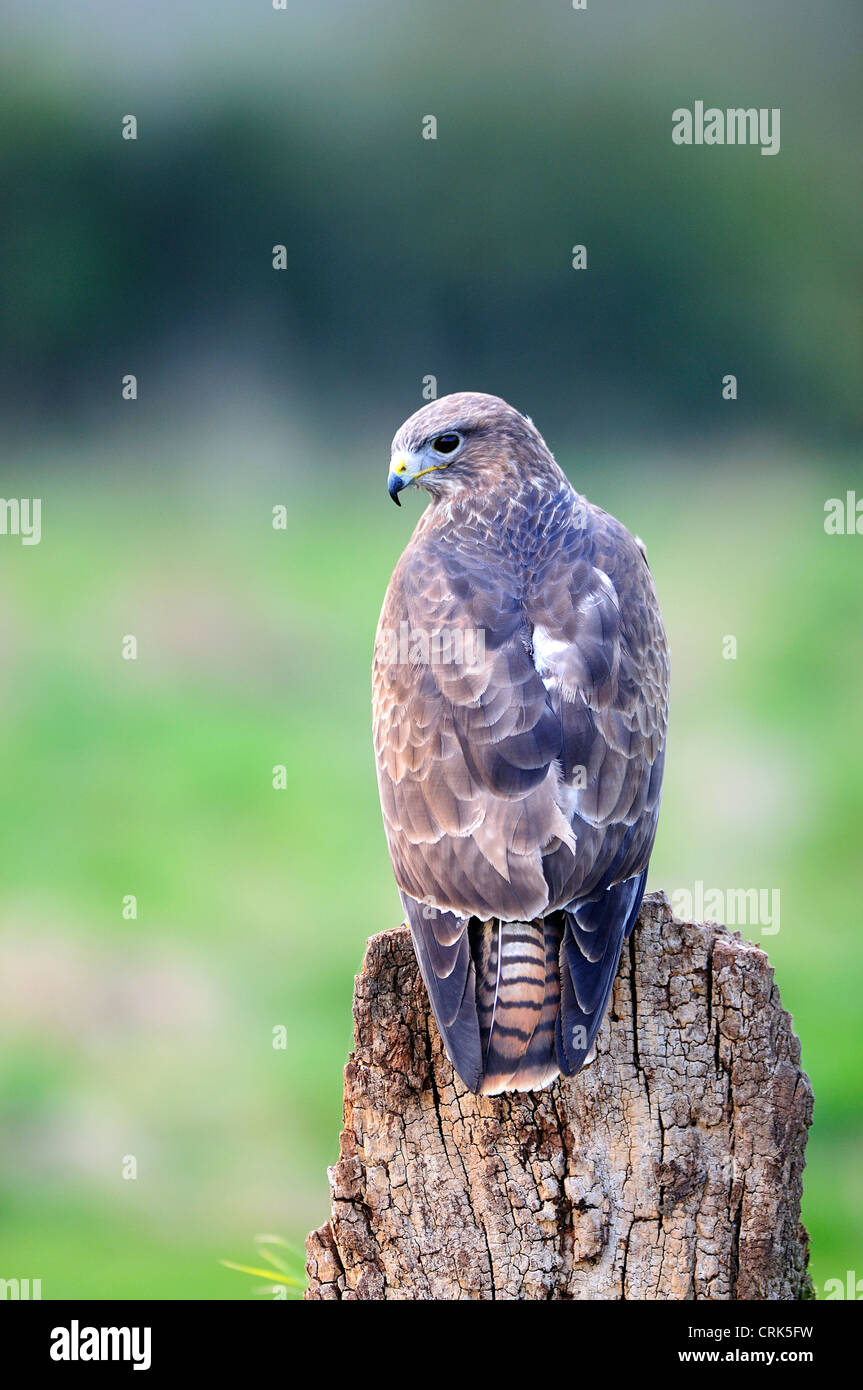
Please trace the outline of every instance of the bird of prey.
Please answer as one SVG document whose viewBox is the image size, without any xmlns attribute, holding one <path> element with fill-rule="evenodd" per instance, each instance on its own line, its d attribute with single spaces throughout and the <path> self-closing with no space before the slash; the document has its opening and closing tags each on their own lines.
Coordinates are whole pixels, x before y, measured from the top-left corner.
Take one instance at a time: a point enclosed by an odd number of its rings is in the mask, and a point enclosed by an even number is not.
<svg viewBox="0 0 863 1390">
<path fill-rule="evenodd" d="M 659 812 L 667 720 L 669 658 L 663 623 L 644 548 L 618 521 L 574 490 L 531 420 L 496 396 L 458 392 L 425 405 L 404 423 L 394 437 L 387 490 L 395 501 L 411 482 L 426 490 L 431 499 L 393 573 L 378 622 L 373 669 L 373 728 L 380 798 L 391 860 L 424 983 L 448 1054 L 468 1090 L 486 1094 L 544 1088 L 560 1074 L 573 1076 L 591 1057 L 626 938 L 633 929 L 641 903 Z"/>
</svg>

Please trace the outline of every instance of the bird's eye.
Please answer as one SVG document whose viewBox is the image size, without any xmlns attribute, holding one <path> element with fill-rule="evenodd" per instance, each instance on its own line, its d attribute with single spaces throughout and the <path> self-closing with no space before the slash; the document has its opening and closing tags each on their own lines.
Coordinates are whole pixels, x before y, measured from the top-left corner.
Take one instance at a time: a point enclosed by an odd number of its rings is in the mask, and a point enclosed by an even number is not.
<svg viewBox="0 0 863 1390">
<path fill-rule="evenodd" d="M 434 438 L 432 442 L 433 449 L 438 453 L 447 454 L 454 452 L 461 442 L 461 436 L 455 431 L 444 433 Z"/>
</svg>

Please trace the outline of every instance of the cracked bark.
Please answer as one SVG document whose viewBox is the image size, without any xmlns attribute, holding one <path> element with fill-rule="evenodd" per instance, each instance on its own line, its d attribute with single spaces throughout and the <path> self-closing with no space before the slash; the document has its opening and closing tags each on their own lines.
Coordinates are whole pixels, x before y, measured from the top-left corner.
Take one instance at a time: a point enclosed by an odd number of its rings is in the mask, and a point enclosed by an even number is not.
<svg viewBox="0 0 863 1390">
<path fill-rule="evenodd" d="M 810 1296 L 807 1235 L 799 1220 L 805 1144 L 813 1096 L 788 1013 L 783 1010 L 766 953 L 720 926 L 678 922 L 661 893 L 646 897 L 630 949 L 623 951 L 611 1006 L 599 1036 L 596 1062 L 574 1079 L 559 1080 L 547 1091 L 488 1098 L 468 1094 L 445 1057 L 405 928 L 370 938 L 354 997 L 355 1047 L 345 1069 L 344 1120 L 339 1160 L 330 1171 L 332 1219 L 308 1237 L 309 1300 L 614 1299 L 796 1299 Z"/>
</svg>

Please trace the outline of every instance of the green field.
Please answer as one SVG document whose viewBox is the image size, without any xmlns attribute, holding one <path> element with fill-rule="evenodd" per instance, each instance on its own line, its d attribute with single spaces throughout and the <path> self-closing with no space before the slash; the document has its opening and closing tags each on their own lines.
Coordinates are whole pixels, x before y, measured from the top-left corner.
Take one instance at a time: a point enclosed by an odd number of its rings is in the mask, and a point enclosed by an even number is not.
<svg viewBox="0 0 863 1390">
<path fill-rule="evenodd" d="M 367 936 L 400 920 L 380 821 L 370 743 L 368 669 L 380 598 L 421 503 L 410 493 L 398 513 L 385 494 L 385 459 L 361 454 L 352 472 L 316 467 L 317 484 L 223 459 L 193 464 L 179 452 L 172 470 L 36 456 L 6 471 L 5 494 L 43 496 L 43 542 L 35 547 L 0 538 L 0 694 L 4 731 L 0 785 L 0 1275 L 42 1278 L 43 1297 L 250 1297 L 251 1281 L 218 1265 L 220 1257 L 249 1262 L 255 1233 L 274 1230 L 297 1244 L 329 1211 L 325 1167 L 337 1157 L 342 1067 L 349 1049 L 351 988 Z M 863 684 L 863 538 L 824 535 L 823 502 L 848 487 L 850 461 L 766 456 L 753 445 L 747 458 L 718 456 L 694 475 L 686 458 L 562 459 L 575 483 L 646 539 L 672 645 L 673 699 L 665 800 L 649 887 L 780 888 L 781 930 L 765 939 L 785 1006 L 792 1012 L 817 1100 L 804 1191 L 816 1285 L 856 1267 L 863 1241 L 860 1045 L 863 951 L 858 893 L 863 803 L 860 715 Z M 271 508 L 288 505 L 288 530 L 271 528 Z M 137 636 L 138 660 L 121 659 L 123 635 Z M 288 767 L 288 790 L 271 788 L 273 765 Z M 126 894 L 138 899 L 137 919 L 122 916 Z M 725 636 L 737 638 L 737 659 L 723 659 Z M 137 1159 L 137 1179 L 123 1179 L 125 1156 Z M 287 1028 L 287 1048 L 272 1048 L 276 1026 Z"/>
</svg>

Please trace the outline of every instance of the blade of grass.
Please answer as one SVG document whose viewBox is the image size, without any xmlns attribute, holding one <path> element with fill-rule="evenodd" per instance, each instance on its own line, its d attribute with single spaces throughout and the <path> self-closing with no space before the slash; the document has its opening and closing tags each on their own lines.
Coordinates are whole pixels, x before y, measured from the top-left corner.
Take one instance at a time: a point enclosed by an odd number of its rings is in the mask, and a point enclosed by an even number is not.
<svg viewBox="0 0 863 1390">
<path fill-rule="evenodd" d="M 302 1281 L 296 1279 L 285 1274 L 274 1274 L 272 1269 L 254 1267 L 220 1259 L 220 1264 L 227 1268 L 250 1275 L 266 1279 L 269 1283 L 277 1283 L 299 1288 L 303 1287 Z"/>
</svg>

